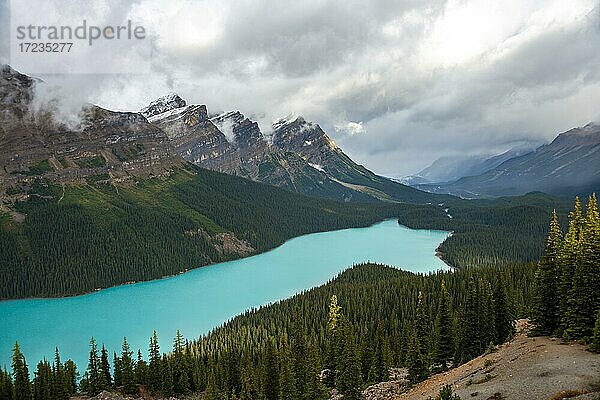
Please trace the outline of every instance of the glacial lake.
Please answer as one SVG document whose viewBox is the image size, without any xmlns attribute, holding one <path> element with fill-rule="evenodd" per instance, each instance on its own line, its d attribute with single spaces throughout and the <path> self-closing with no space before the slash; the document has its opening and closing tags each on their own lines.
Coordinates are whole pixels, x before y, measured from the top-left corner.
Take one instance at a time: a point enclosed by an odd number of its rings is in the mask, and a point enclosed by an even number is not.
<svg viewBox="0 0 600 400">
<path fill-rule="evenodd" d="M 428 272 L 447 268 L 444 262 L 435 256 L 435 249 L 449 236 L 447 231 L 413 230 L 400 225 L 393 219 L 367 227 L 311 234 L 292 239 L 272 251 L 243 259 L 199 268 L 170 278 L 115 287 L 80 296 L 55 299 L 12 300 L 0 302 L 0 367 L 6 365 L 9 369 L 12 347 L 18 339 L 32 374 L 38 361 L 45 357 L 52 361 L 55 346 L 59 347 L 63 361 L 70 358 L 76 362 L 80 373 L 86 370 L 90 337 L 94 336 L 100 345 L 105 344 L 111 355 L 114 350 L 119 354 L 124 335 L 135 353 L 139 348 L 147 358 L 148 341 L 153 330 L 157 331 L 162 351 L 169 351 L 177 328 L 188 339 L 196 338 L 246 310 L 283 299 L 299 292 L 324 283 L 354 264 L 369 261 L 385 264 L 416 272 Z"/>
</svg>

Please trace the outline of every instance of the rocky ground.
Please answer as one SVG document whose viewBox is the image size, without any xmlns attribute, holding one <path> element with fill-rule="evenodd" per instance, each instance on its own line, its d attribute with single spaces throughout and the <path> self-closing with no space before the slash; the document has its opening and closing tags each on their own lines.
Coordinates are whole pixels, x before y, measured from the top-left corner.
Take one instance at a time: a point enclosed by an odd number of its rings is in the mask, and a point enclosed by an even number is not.
<svg viewBox="0 0 600 400">
<path fill-rule="evenodd" d="M 513 340 L 500 347 L 496 352 L 479 357 L 450 371 L 436 375 L 412 388 L 405 393 L 380 398 L 399 400 L 413 400 L 435 398 L 441 387 L 450 383 L 455 391 L 462 399 L 505 400 L 552 399 L 572 398 L 581 399 L 600 399 L 600 354 L 592 354 L 582 345 L 563 342 L 557 339 L 546 337 L 528 337 L 530 326 L 526 320 L 519 320 L 517 326 L 517 335 Z"/>
</svg>

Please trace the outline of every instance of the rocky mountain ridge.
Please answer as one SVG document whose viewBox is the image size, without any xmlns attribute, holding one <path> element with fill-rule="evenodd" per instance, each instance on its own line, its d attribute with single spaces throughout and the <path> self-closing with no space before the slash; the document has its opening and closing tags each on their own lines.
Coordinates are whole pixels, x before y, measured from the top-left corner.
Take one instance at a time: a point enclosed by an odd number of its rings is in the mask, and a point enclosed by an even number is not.
<svg viewBox="0 0 600 400">
<path fill-rule="evenodd" d="M 576 128 L 559 134 L 551 143 L 538 147 L 535 151 L 519 156 L 508 159 L 496 167 L 480 175 L 464 177 L 452 183 L 435 185 L 418 185 L 419 188 L 437 193 L 450 193 L 467 197 L 517 195 L 533 191 L 540 191 L 551 194 L 560 195 L 586 195 L 600 189 L 600 124 L 590 123 L 582 127 Z"/>
</svg>

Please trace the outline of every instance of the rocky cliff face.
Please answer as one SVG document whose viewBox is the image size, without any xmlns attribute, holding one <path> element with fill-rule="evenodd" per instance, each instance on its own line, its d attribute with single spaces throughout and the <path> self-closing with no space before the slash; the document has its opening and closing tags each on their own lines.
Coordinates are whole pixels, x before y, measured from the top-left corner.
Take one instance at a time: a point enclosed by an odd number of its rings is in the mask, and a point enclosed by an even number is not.
<svg viewBox="0 0 600 400">
<path fill-rule="evenodd" d="M 414 200 L 411 192 L 407 198 L 404 192 L 406 187 L 376 175 L 353 161 L 343 153 L 319 126 L 300 117 L 281 120 L 275 124 L 272 143 L 265 137 L 258 124 L 237 111 L 210 116 L 205 105 L 190 105 L 176 94 L 170 94 L 154 101 L 138 113 L 110 111 L 91 105 L 81 111 L 79 126 L 72 128 L 55 121 L 52 110 L 30 110 L 36 84 L 44 84 L 4 66 L 0 72 L 0 173 L 4 188 L 16 187 L 15 192 L 26 190 L 27 182 L 43 177 L 55 182 L 80 181 L 89 178 L 122 182 L 165 174 L 187 161 L 204 168 L 240 176 L 307 195 L 345 201 L 373 202 L 378 200 L 395 201 Z"/>
<path fill-rule="evenodd" d="M 173 150 L 165 132 L 149 122 L 140 113 L 114 112 L 92 105 L 81 110 L 79 127 L 69 128 L 55 121 L 51 111 L 30 112 L 29 106 L 34 96 L 34 80 L 4 66 L 0 88 L 0 98 L 2 102 L 2 121 L 0 135 L 0 197 L 4 203 L 9 204 L 28 193 L 31 186 L 40 181 L 63 184 L 82 182 L 88 179 L 122 182 L 133 182 L 137 179 L 163 175 L 184 162 Z"/>
<path fill-rule="evenodd" d="M 185 105 L 185 101 L 167 101 L 159 99 L 141 111 L 147 115 L 149 121 L 166 132 L 178 154 L 187 160 L 199 166 L 225 173 L 242 176 L 253 180 L 273 185 L 292 191 L 313 196 L 331 198 L 342 201 L 374 201 L 374 198 L 347 187 L 330 178 L 317 164 L 313 164 L 300 154 L 293 148 L 281 148 L 270 143 L 261 130 L 257 122 L 251 120 L 238 111 L 232 111 L 209 117 L 206 105 Z M 161 113 L 151 115 L 149 110 L 166 110 Z M 170 98 L 180 99 L 178 95 Z"/>
</svg>

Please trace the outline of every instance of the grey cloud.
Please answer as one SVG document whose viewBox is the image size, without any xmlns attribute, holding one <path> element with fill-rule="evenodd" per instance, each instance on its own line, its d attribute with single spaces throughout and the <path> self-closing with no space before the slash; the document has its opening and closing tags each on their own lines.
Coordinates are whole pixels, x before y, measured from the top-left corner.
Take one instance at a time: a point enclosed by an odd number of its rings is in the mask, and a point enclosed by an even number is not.
<svg viewBox="0 0 600 400">
<path fill-rule="evenodd" d="M 557 133 L 600 117 L 600 112 L 595 106 L 600 100 L 600 6 L 583 18 L 576 18 L 564 25 L 548 22 L 544 29 L 531 33 L 533 14 L 547 9 L 553 2 L 534 0 L 523 2 L 523 15 L 498 42 L 472 59 L 457 64 L 439 65 L 421 57 L 436 23 L 450 9 L 470 2 L 375 0 L 371 1 L 311 0 L 301 2 L 268 0 L 220 2 L 212 0 L 190 3 L 184 1 L 139 0 L 113 10 L 112 15 L 126 14 L 151 2 L 158 12 L 183 4 L 182 15 L 190 17 L 197 24 L 208 24 L 211 17 L 200 9 L 193 12 L 184 8 L 191 4 L 224 9 L 217 43 L 206 45 L 166 46 L 160 37 L 156 38 L 152 73 L 147 75 L 90 77 L 56 76 L 46 78 L 64 86 L 75 98 L 118 109 L 137 110 L 153 99 L 171 91 L 177 92 L 189 102 L 207 104 L 212 111 L 239 109 L 247 115 L 257 115 L 262 130 L 269 131 L 270 121 L 294 111 L 322 125 L 341 147 L 360 162 L 379 172 L 395 176 L 416 172 L 441 155 L 466 153 L 472 154 L 502 151 L 516 142 L 529 138 L 549 140 Z M 358 124 L 365 129 L 359 135 L 338 127 Z M 0 18 L 3 12 L 6 0 L 0 0 Z"/>
</svg>

